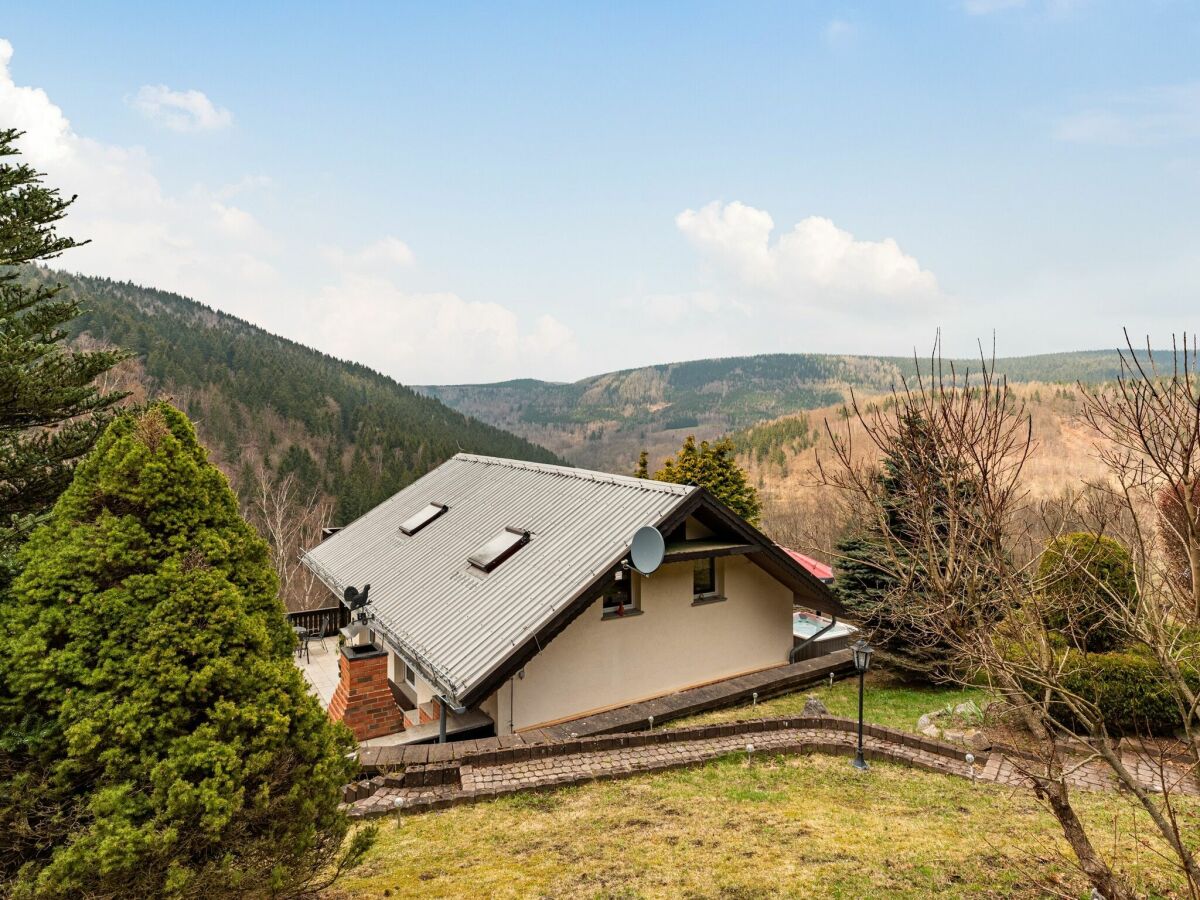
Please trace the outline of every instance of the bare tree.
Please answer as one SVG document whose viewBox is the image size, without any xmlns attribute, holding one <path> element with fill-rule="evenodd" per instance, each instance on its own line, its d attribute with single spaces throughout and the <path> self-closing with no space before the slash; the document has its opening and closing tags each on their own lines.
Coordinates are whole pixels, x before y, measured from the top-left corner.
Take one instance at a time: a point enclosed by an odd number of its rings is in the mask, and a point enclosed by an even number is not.
<svg viewBox="0 0 1200 900">
<path fill-rule="evenodd" d="M 1134 897 L 1127 879 L 1115 871 L 1093 843 L 1072 802 L 1071 779 L 1079 762 L 1067 753 L 1060 739 L 1068 733 L 1056 688 L 1062 679 L 1062 658 L 1039 610 L 1043 597 L 1035 575 L 1034 529 L 1021 473 L 1034 448 L 1030 419 L 1023 404 L 994 373 L 994 359 L 983 358 L 976 376 L 943 365 L 937 343 L 929 363 L 893 390 L 893 401 L 863 409 L 852 396 L 851 412 L 870 444 L 865 455 L 854 447 L 852 428 L 827 422 L 831 456 L 818 460 L 822 482 L 838 491 L 854 509 L 857 521 L 870 523 L 884 550 L 878 566 L 897 584 L 888 600 L 907 612 L 913 627 L 952 647 L 963 682 L 983 676 L 1006 701 L 1028 735 L 1033 757 L 1023 761 L 1021 771 L 1056 818 L 1084 874 L 1096 890 L 1110 900 Z M 905 493 L 903 497 L 887 496 L 875 461 L 883 454 L 903 470 L 889 484 Z"/>
<path fill-rule="evenodd" d="M 1105 487 L 1130 524 L 1124 536 L 1132 551 L 1137 571 L 1138 590 L 1136 600 L 1110 596 L 1110 614 L 1125 633 L 1154 657 L 1175 701 L 1193 770 L 1200 769 L 1200 692 L 1196 688 L 1200 664 L 1200 642 L 1195 627 L 1200 624 L 1200 389 L 1195 342 L 1184 336 L 1181 347 L 1173 341 L 1170 368 L 1160 369 L 1148 339 L 1145 350 L 1136 352 L 1126 332 L 1126 350 L 1120 354 L 1122 374 L 1114 385 L 1097 388 L 1080 387 L 1084 397 L 1084 418 L 1100 441 L 1100 453 L 1110 477 Z M 1183 839 L 1176 817 L 1123 771 L 1119 760 L 1110 761 L 1120 780 L 1129 787 L 1176 850 L 1188 878 L 1193 897 L 1200 897 L 1200 866 Z"/>
<path fill-rule="evenodd" d="M 330 524 L 333 505 L 329 499 L 317 493 L 307 493 L 302 490 L 294 472 L 275 479 L 264 467 L 260 466 L 248 491 L 248 517 L 268 542 L 273 562 L 280 579 L 280 592 L 286 608 L 294 612 L 317 608 L 322 605 L 328 591 L 300 561 L 300 556 L 306 550 L 320 542 L 323 528 Z"/>
</svg>

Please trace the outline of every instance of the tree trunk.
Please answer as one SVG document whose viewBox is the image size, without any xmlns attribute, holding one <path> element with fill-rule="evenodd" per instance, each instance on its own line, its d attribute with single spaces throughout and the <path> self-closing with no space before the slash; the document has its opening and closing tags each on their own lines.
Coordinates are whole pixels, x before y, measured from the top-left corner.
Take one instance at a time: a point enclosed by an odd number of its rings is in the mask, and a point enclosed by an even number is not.
<svg viewBox="0 0 1200 900">
<path fill-rule="evenodd" d="M 1048 803 L 1076 857 L 1081 869 L 1093 887 L 1107 900 L 1135 900 L 1136 896 L 1122 877 L 1113 872 L 1096 851 L 1087 835 L 1084 827 L 1073 809 L 1065 785 L 1055 781 L 1038 782 L 1036 790 Z"/>
</svg>

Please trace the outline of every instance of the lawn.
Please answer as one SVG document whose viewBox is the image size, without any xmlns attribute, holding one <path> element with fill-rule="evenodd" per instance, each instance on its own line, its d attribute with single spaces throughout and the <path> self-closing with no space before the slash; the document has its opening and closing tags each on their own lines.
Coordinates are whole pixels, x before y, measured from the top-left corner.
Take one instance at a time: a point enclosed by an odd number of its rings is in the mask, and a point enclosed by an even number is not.
<svg viewBox="0 0 1200 900">
<path fill-rule="evenodd" d="M 864 697 L 864 720 L 874 723 L 915 732 L 917 719 L 925 713 L 971 700 L 981 706 L 990 698 L 985 690 L 905 684 L 884 670 L 873 670 L 867 673 Z M 856 676 L 836 682 L 831 688 L 825 683 L 794 693 L 763 701 L 755 706 L 748 704 L 700 714 L 671 722 L 671 726 L 725 722 L 748 718 L 800 715 L 808 695 L 816 695 L 834 715 L 857 719 L 858 683 Z"/>
<path fill-rule="evenodd" d="M 329 893 L 331 897 L 788 897 L 1042 897 L 1052 888 L 1086 897 L 1085 883 L 1061 854 L 1066 850 L 1055 824 L 1030 794 L 880 763 L 864 774 L 855 772 L 845 758 L 818 756 L 757 758 L 749 763 L 740 755 L 695 768 L 525 795 L 386 822 L 367 861 Z M 1079 796 L 1078 804 L 1102 849 L 1116 852 L 1121 866 L 1147 896 L 1172 896 L 1168 871 L 1138 839 L 1150 840 L 1144 816 L 1115 794 Z"/>
</svg>

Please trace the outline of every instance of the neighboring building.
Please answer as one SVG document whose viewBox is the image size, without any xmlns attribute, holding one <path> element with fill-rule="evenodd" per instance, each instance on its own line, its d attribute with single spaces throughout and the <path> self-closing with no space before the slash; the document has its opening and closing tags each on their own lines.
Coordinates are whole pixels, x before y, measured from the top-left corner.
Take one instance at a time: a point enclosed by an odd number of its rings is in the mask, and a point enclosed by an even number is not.
<svg viewBox="0 0 1200 900">
<path fill-rule="evenodd" d="M 835 582 L 832 567 L 816 559 L 789 548 L 780 545 L 782 550 L 824 584 L 831 585 Z"/>
<path fill-rule="evenodd" d="M 436 721 L 443 701 L 458 714 L 448 717 L 448 731 L 489 728 L 501 735 L 562 721 L 786 663 L 793 646 L 793 606 L 798 605 L 829 614 L 841 613 L 828 588 L 778 546 L 699 488 L 570 468 L 459 454 L 307 552 L 303 562 L 340 598 L 347 588 L 368 585 L 375 647 L 387 653 L 387 675 L 409 728 Z M 627 567 L 630 540 L 639 527 L 655 525 L 667 540 L 663 565 L 646 577 Z M 335 715 L 350 717 L 346 692 L 371 690 L 376 705 L 384 687 L 353 675 L 354 662 L 344 655 Z M 354 727 L 360 738 L 380 734 L 381 725 Z"/>
</svg>

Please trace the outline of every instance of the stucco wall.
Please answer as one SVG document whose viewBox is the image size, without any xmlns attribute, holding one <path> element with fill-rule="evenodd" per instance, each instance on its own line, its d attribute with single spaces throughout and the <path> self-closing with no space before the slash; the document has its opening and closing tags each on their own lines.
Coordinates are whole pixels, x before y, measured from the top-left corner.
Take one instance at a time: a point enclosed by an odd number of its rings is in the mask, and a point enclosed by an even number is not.
<svg viewBox="0 0 1200 900">
<path fill-rule="evenodd" d="M 515 731 L 668 693 L 675 690 L 785 663 L 792 644 L 792 592 L 742 556 L 719 558 L 726 601 L 692 604 L 692 562 L 665 565 L 647 579 L 637 575 L 642 614 L 602 620 L 600 599 L 577 618 L 525 667 L 525 679 L 514 679 L 495 694 L 497 733 L 508 733 L 509 706 Z"/>
<path fill-rule="evenodd" d="M 404 678 L 405 665 L 403 660 L 393 649 L 389 648 L 389 677 L 412 702 L 417 705 L 426 703 L 436 696 L 434 688 L 425 681 L 420 675 L 415 673 L 415 686 L 407 684 Z"/>
</svg>

